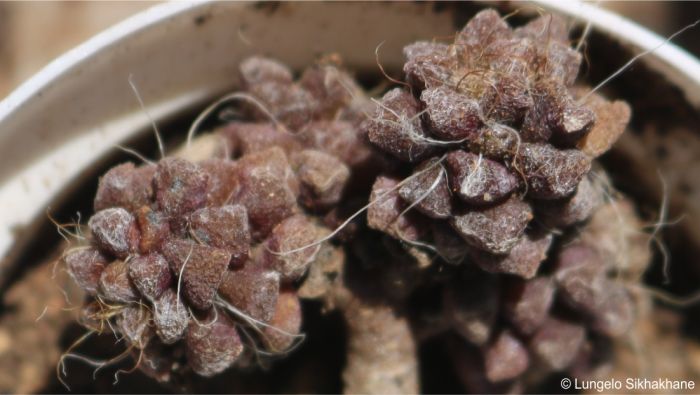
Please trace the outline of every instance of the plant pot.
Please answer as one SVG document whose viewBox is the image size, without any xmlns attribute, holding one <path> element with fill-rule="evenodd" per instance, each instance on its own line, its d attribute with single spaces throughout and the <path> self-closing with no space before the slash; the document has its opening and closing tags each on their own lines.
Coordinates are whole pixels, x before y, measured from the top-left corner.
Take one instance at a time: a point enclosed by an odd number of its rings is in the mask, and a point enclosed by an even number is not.
<svg viewBox="0 0 700 395">
<path fill-rule="evenodd" d="M 117 151 L 115 147 L 151 133 L 149 116 L 159 124 L 196 109 L 237 86 L 237 65 L 247 55 L 261 53 L 275 57 L 298 70 L 314 61 L 318 55 L 332 51 L 341 55 L 347 68 L 359 74 L 378 76 L 374 49 L 383 41 L 379 59 L 388 73 L 399 74 L 402 61 L 401 46 L 418 39 L 450 36 L 471 15 L 475 5 L 445 6 L 428 3 L 292 3 L 274 4 L 216 2 L 168 3 L 156 6 L 113 27 L 57 59 L 0 103 L 0 258 L 0 284 L 6 283 L 12 274 L 37 262 L 23 260 L 27 251 L 47 249 L 47 241 L 37 237 L 37 229 L 48 224 L 47 209 L 59 207 L 71 198 L 84 194 L 89 199 L 96 169 Z M 685 52 L 652 33 L 618 16 L 586 4 L 575 2 L 534 1 L 532 6 L 523 6 L 523 11 L 532 12 L 537 7 L 564 14 L 583 23 L 592 23 L 591 51 L 603 51 L 610 47 L 631 52 L 654 51 L 639 60 L 648 74 L 662 80 L 660 90 L 670 90 L 675 100 L 696 118 L 700 102 L 700 63 Z M 628 132 L 611 156 L 611 161 L 629 160 L 634 166 L 632 179 L 642 179 L 639 195 L 652 202 L 660 197 L 653 168 L 644 160 L 657 146 L 644 146 L 644 136 Z M 700 179 L 692 184 L 694 192 L 673 202 L 676 212 L 691 210 L 692 218 L 700 218 Z M 596 75 L 607 76 L 630 57 L 618 51 L 616 62 L 593 65 Z M 684 227 L 684 234 L 700 247 L 700 231 L 693 223 Z M 616 96 L 625 99 L 625 74 L 608 87 L 616 91 Z M 147 107 L 147 114 L 140 106 L 129 84 L 130 75 Z M 691 133 L 688 138 L 700 146 L 700 136 Z M 647 116 L 637 127 L 659 119 Z M 686 127 L 696 126 L 689 115 Z M 669 169 L 677 171 L 678 163 L 671 163 Z M 60 219 L 66 219 L 71 213 L 61 212 Z M 646 96 L 653 99 L 656 93 L 649 91 Z"/>
</svg>

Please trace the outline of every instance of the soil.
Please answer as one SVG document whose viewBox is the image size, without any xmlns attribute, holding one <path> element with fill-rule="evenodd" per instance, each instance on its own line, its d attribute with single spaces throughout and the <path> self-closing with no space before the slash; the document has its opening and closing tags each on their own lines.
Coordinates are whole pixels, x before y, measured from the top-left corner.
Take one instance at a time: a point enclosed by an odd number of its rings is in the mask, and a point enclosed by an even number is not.
<svg viewBox="0 0 700 395">
<path fill-rule="evenodd" d="M 69 327 L 76 317 L 74 308 L 78 307 L 82 298 L 82 292 L 62 269 L 54 264 L 53 258 L 28 273 L 11 287 L 4 295 L 4 313 L 0 321 L 0 393 L 27 393 L 39 391 L 45 384 L 42 377 L 55 369 L 57 361 L 63 349 L 61 342 L 64 330 Z"/>
</svg>

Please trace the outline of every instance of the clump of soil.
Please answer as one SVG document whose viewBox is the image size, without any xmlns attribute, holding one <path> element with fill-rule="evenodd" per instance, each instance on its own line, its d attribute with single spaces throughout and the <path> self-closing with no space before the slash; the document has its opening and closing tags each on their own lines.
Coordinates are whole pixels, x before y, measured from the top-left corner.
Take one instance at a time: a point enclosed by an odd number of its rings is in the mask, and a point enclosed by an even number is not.
<svg viewBox="0 0 700 395">
<path fill-rule="evenodd" d="M 30 273 L 21 281 L 12 286 L 4 295 L 4 302 L 6 309 L 0 321 L 0 391 L 4 393 L 26 393 L 41 392 L 44 383 L 41 379 L 49 372 L 55 372 L 57 362 L 63 350 L 60 343 L 63 329 L 76 319 L 76 315 L 66 308 L 72 302 L 79 301 L 83 294 L 81 290 L 65 272 L 55 267 L 55 255 L 50 261 Z"/>
</svg>

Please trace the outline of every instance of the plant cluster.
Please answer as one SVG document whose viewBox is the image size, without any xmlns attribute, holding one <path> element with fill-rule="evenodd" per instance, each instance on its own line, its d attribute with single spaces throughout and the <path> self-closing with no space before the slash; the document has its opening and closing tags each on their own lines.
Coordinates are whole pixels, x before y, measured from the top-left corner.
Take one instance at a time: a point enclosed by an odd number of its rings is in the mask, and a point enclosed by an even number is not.
<svg viewBox="0 0 700 395">
<path fill-rule="evenodd" d="M 486 9 L 475 16 L 456 36 L 453 43 L 417 42 L 404 47 L 405 85 L 389 90 L 378 102 L 374 115 L 362 124 L 372 143 L 401 162 L 400 172 L 379 176 L 373 186 L 367 217 L 369 226 L 401 242 L 414 257 L 416 268 L 435 265 L 415 250 L 430 250 L 441 262 L 453 265 L 448 276 L 423 269 L 417 277 L 406 264 L 405 282 L 411 290 L 434 282 L 443 294 L 438 319 L 466 341 L 452 348 L 461 375 L 476 392 L 503 391 L 534 372 L 571 371 L 606 355 L 609 340 L 626 334 L 635 319 L 635 301 L 619 277 L 618 254 L 601 248 L 600 238 L 585 238 L 590 217 L 605 204 L 615 204 L 604 171 L 591 169 L 595 158 L 605 152 L 624 130 L 631 112 L 624 102 L 611 102 L 583 87 L 574 86 L 583 56 L 568 44 L 568 30 L 563 20 L 549 14 L 513 30 L 496 11 Z M 614 219 L 600 232 L 609 235 L 621 227 Z"/>
<path fill-rule="evenodd" d="M 63 258 L 72 276 L 88 295 L 81 322 L 92 331 L 118 333 L 136 354 L 139 368 L 160 380 L 170 381 L 191 371 L 208 377 L 234 366 L 245 366 L 265 355 L 287 353 L 302 336 L 301 298 L 322 299 L 328 308 L 339 308 L 348 322 L 348 361 L 344 377 L 349 392 L 418 392 L 416 344 L 428 336 L 448 334 L 454 365 L 469 390 L 484 392 L 512 390 L 536 383 L 549 372 L 591 373 L 606 360 L 610 342 L 627 332 L 636 319 L 636 301 L 622 281 L 638 281 L 648 260 L 644 243 L 619 232 L 635 221 L 624 200 L 614 195 L 604 172 L 596 168 L 595 159 L 609 149 L 625 128 L 631 113 L 625 102 L 611 101 L 575 83 L 583 56 L 569 44 L 567 27 L 561 19 L 547 14 L 513 30 L 495 10 L 484 10 L 469 21 L 450 44 L 420 41 L 405 47 L 404 83 L 372 101 L 332 56 L 304 71 L 297 80 L 283 64 L 257 56 L 240 64 L 241 91 L 224 98 L 240 102 L 228 114 L 236 119 L 217 129 L 215 148 L 197 160 L 169 157 L 137 167 L 129 162 L 110 169 L 100 180 L 89 225 L 89 244 L 73 248 Z M 419 300 L 427 294 L 438 295 L 437 308 Z"/>
<path fill-rule="evenodd" d="M 205 159 L 194 161 L 172 156 L 138 167 L 129 162 L 114 167 L 101 177 L 94 203 L 95 214 L 88 220 L 89 243 L 71 249 L 63 258 L 71 275 L 88 295 L 81 319 L 86 328 L 99 332 L 116 332 L 137 355 L 139 368 L 163 381 L 173 380 L 173 373 L 184 374 L 190 370 L 202 376 L 211 376 L 237 364 L 243 366 L 265 355 L 285 353 L 302 338 L 299 287 L 309 267 L 319 260 L 338 259 L 338 252 L 326 243 L 316 242 L 328 233 L 322 218 L 340 201 L 345 190 L 360 182 L 352 173 L 376 166 L 375 153 L 359 133 L 358 113 L 367 102 L 352 78 L 329 62 L 307 69 L 298 81 L 294 81 L 290 70 L 277 62 L 255 56 L 241 63 L 240 72 L 245 91 L 236 96 L 244 100 L 239 121 L 228 123 L 217 132 L 219 145 Z M 300 292 L 316 298 L 313 283 Z"/>
</svg>

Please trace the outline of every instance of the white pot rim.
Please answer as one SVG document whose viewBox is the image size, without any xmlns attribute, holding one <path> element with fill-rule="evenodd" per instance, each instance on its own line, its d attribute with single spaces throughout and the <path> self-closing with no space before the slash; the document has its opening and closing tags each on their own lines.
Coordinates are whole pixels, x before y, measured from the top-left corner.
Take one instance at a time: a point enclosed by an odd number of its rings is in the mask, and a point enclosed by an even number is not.
<svg viewBox="0 0 700 395">
<path fill-rule="evenodd" d="M 174 15 L 211 2 L 212 0 L 184 1 L 167 2 L 153 6 L 130 17 L 100 32 L 84 42 L 57 57 L 35 74 L 25 81 L 0 102 L 0 124 L 13 113 L 23 106 L 58 78 L 77 66 L 86 59 L 98 55 L 116 43 L 158 21 L 167 19 Z"/>
<path fill-rule="evenodd" d="M 58 77 L 77 65 L 86 58 L 96 55 L 113 44 L 151 24 L 196 7 L 201 7 L 216 0 L 198 0 L 196 1 L 172 1 L 156 5 L 136 14 L 97 34 L 83 43 L 59 56 L 21 84 L 0 102 L 0 124 L 12 113 L 22 106 Z M 678 84 L 693 105 L 700 106 L 700 93 L 693 86 L 700 86 L 700 61 L 686 51 L 664 38 L 632 21 L 614 13 L 578 0 L 531 0 L 532 3 L 577 19 L 584 23 L 590 22 L 592 29 L 607 33 L 613 37 L 644 52 L 649 51 L 689 77 L 693 82 L 692 86 Z"/>
<path fill-rule="evenodd" d="M 692 84 L 678 84 L 692 104 L 696 107 L 700 106 L 700 91 L 691 87 L 700 85 L 700 61 L 686 51 L 664 38 L 632 21 L 614 13 L 578 0 L 531 0 L 532 3 L 577 19 L 584 23 L 590 22 L 592 29 L 607 33 L 611 37 L 615 38 L 643 52 L 653 52 L 654 58 L 659 58 L 692 80 Z M 83 43 L 59 56 L 19 86 L 0 102 L 0 125 L 8 116 L 26 103 L 59 76 L 65 73 L 86 58 L 97 55 L 101 51 L 113 44 L 155 22 L 166 19 L 179 13 L 214 2 L 214 0 L 198 0 L 196 1 L 173 1 L 156 5 L 136 14 L 97 34 Z"/>
<path fill-rule="evenodd" d="M 688 102 L 696 108 L 700 108 L 700 61 L 690 54 L 667 39 L 628 19 L 612 12 L 581 1 L 543 0 L 534 0 L 533 3 L 541 5 L 543 8 L 578 19 L 583 23 L 591 23 L 591 28 L 619 41 L 623 45 L 633 48 L 637 53 L 649 53 L 639 60 L 664 75 L 684 93 Z"/>
</svg>

